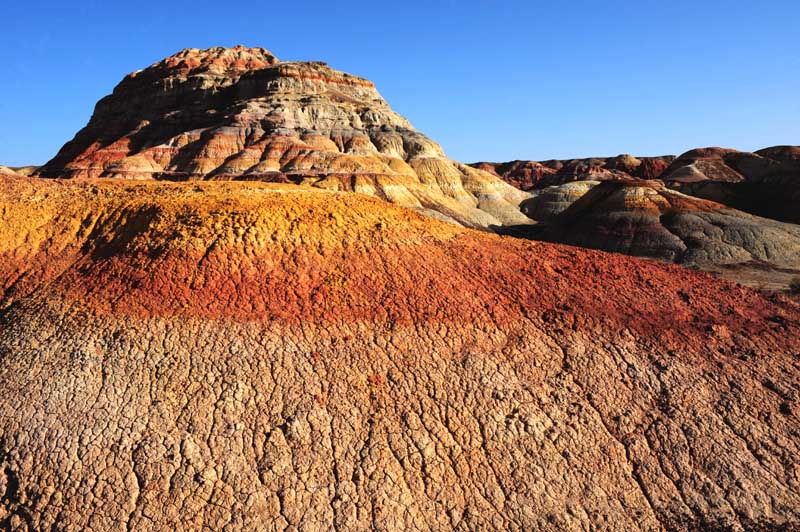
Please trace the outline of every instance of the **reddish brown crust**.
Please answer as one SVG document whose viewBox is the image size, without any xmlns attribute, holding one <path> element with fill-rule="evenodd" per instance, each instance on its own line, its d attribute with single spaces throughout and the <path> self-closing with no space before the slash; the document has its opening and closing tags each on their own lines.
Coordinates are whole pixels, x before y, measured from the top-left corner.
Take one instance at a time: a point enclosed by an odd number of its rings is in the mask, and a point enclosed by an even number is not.
<svg viewBox="0 0 800 532">
<path fill-rule="evenodd" d="M 665 343 L 702 345 L 713 340 L 712 326 L 752 335 L 795 338 L 798 332 L 798 310 L 769 300 L 758 293 L 683 268 L 569 247 L 505 238 L 450 226 L 368 198 L 258 184 L 224 183 L 135 185 L 102 181 L 68 183 L 6 179 L 2 197 L 4 226 L 10 231 L 0 257 L 0 277 L 5 305 L 38 290 L 46 290 L 49 297 L 67 298 L 91 313 L 138 317 L 177 316 L 256 321 L 374 322 L 387 325 L 427 322 L 510 324 L 528 317 L 579 330 L 632 330 Z M 29 218 L 39 217 L 52 234 L 21 236 L 23 201 L 39 197 L 38 210 L 28 211 Z"/>
</svg>

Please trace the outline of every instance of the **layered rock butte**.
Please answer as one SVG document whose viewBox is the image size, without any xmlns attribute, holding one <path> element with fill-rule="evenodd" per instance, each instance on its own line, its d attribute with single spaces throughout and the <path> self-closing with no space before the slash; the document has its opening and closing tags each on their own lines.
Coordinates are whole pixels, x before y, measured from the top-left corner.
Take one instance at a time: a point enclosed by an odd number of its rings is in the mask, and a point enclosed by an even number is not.
<svg viewBox="0 0 800 532">
<path fill-rule="evenodd" d="M 243 113 L 221 121 L 215 112 L 189 151 L 164 144 L 138 144 L 120 104 L 119 133 L 80 133 L 41 174 L 58 175 L 73 160 L 76 179 L 38 179 L 0 172 L 0 528 L 16 530 L 484 530 L 793 530 L 800 526 L 800 305 L 789 297 L 765 295 L 685 268 L 613 254 L 495 235 L 440 221 L 366 195 L 287 183 L 193 181 L 176 183 L 152 180 L 166 172 L 175 179 L 219 177 L 229 154 L 191 174 L 181 161 L 213 159 L 212 138 L 222 139 Z M 216 59 L 203 66 L 172 58 L 124 81 L 150 87 L 180 103 L 177 115 L 156 111 L 148 137 L 180 138 L 195 96 L 222 100 L 251 86 L 241 80 L 309 67 L 269 62 L 266 52 L 212 50 L 223 72 L 216 79 Z M 393 159 L 409 166 L 444 165 L 457 171 L 466 191 L 472 174 L 438 154 L 424 164 L 408 154 Z M 416 168 L 399 187 L 416 193 L 435 188 Z M 356 154 L 343 150 L 309 150 L 308 158 L 353 161 Z M 280 76 L 275 84 L 308 84 L 312 104 L 321 80 Z M 137 155 L 148 154 L 161 170 L 136 173 Z M 242 70 L 235 89 L 202 91 Z M 358 174 L 379 187 L 402 174 Z M 147 110 L 133 91 L 123 93 L 134 109 Z M 306 142 L 295 129 L 285 134 L 292 147 Z M 420 134 L 398 127 L 404 146 Z M 497 217 L 472 207 L 454 214 Z M 254 136 L 277 142 L 271 126 Z M 385 157 L 380 150 L 365 157 L 365 166 Z M 82 142 L 93 136 L 104 139 L 87 151 Z M 93 178 L 116 173 L 145 180 Z M 164 72 L 184 72 L 166 86 Z M 244 98 L 244 109 L 262 101 Z M 284 108 L 266 96 L 269 108 Z"/>
<path fill-rule="evenodd" d="M 526 222 L 517 205 L 528 196 L 489 173 L 447 159 L 439 145 L 414 129 L 409 122 L 392 110 L 369 80 L 331 69 L 321 62 L 281 62 L 264 48 L 236 48 L 187 49 L 126 77 L 111 94 L 99 101 L 88 125 L 36 174 L 43 177 L 118 177 L 130 179 L 223 180 L 238 179 L 301 183 L 330 190 L 348 190 L 379 197 L 393 203 L 467 226 L 483 228 Z"/>
</svg>

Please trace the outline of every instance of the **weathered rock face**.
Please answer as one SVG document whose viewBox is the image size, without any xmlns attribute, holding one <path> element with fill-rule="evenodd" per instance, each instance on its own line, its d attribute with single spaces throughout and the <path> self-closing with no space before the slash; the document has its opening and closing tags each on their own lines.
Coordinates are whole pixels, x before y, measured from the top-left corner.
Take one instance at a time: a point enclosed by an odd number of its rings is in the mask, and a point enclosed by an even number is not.
<svg viewBox="0 0 800 532">
<path fill-rule="evenodd" d="M 323 63 L 281 62 L 263 48 L 237 48 L 187 49 L 144 70 L 130 74 L 98 104 L 88 125 L 38 172 L 43 177 L 111 177 L 182 180 L 210 179 L 225 180 L 238 179 L 301 183 L 324 189 L 356 191 L 471 227 L 483 227 L 526 222 L 517 205 L 527 196 L 490 174 L 447 159 L 440 146 L 414 129 L 408 121 L 393 111 L 368 80 L 331 69 Z"/>
<path fill-rule="evenodd" d="M 800 224 L 800 158 L 800 146 L 778 146 L 751 153 L 715 148 L 709 148 L 690 151 L 675 160 L 661 177 L 669 186 L 689 194 L 721 203 L 757 215 L 792 223 Z"/>
<path fill-rule="evenodd" d="M 660 259 L 719 273 L 736 280 L 765 288 L 786 288 L 795 276 L 800 276 L 800 226 L 757 217 L 708 201 L 688 196 L 667 188 L 659 181 L 594 182 L 584 181 L 545 189 L 521 205 L 524 213 L 544 223 L 511 233 L 537 239 Z"/>
<path fill-rule="evenodd" d="M 773 299 L 680 267 L 462 229 L 359 195 L 264 183 L 169 183 L 96 180 L 49 181 L 7 177 L 0 181 L 0 504 L 2 527 L 23 530 L 377 529 L 676 530 L 776 530 L 800 524 L 800 439 L 798 417 L 800 309 L 789 300 Z"/>
</svg>

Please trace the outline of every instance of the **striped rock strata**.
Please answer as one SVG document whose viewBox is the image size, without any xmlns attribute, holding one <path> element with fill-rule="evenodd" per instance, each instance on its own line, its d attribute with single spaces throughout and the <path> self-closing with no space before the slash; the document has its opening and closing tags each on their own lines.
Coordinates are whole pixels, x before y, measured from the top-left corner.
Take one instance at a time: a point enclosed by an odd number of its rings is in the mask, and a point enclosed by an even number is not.
<svg viewBox="0 0 800 532">
<path fill-rule="evenodd" d="M 229 180 L 236 179 L 302 183 L 325 189 L 352 191 L 373 196 L 466 226 L 483 228 L 526 222 L 517 205 L 527 196 L 493 175 L 447 159 L 440 146 L 414 129 L 408 121 L 393 111 L 368 80 L 331 69 L 320 62 L 282 62 L 262 48 L 235 48 L 187 49 L 128 76 L 108 96 L 99 101 L 88 125 L 37 173 L 45 177 L 116 177 L 140 179 L 196 180 L 201 179 Z"/>
<path fill-rule="evenodd" d="M 719 148 L 709 148 L 693 150 L 682 155 L 667 168 L 661 177 L 669 186 L 685 193 L 722 203 L 731 207 L 762 216 L 800 225 L 800 146 L 776 146 L 751 153 Z"/>
<path fill-rule="evenodd" d="M 565 184 L 571 182 L 589 180 L 593 181 L 635 179 L 654 179 L 659 177 L 675 158 L 674 156 L 649 157 L 636 158 L 626 153 L 615 157 L 562 160 L 549 160 L 540 162 L 520 160 L 503 163 L 480 162 L 470 165 L 496 175 L 516 187 L 526 191 Z"/>
</svg>

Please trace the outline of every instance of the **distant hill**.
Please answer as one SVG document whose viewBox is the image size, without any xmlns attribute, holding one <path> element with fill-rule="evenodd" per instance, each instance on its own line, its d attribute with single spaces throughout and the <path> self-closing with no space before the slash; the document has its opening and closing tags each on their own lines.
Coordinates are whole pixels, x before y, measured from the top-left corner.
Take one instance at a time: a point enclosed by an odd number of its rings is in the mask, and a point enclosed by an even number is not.
<svg viewBox="0 0 800 532">
<path fill-rule="evenodd" d="M 575 181 L 592 180 L 660 179 L 670 187 L 694 196 L 718 202 L 739 210 L 760 216 L 790 223 L 800 223 L 800 146 L 775 146 L 752 153 L 720 148 L 703 148 L 692 150 L 680 156 L 645 157 L 639 158 L 627 155 L 605 158 L 594 158 L 557 161 L 515 161 L 504 163 L 473 163 L 472 166 L 493 173 L 518 188 L 528 191 Z"/>
</svg>

